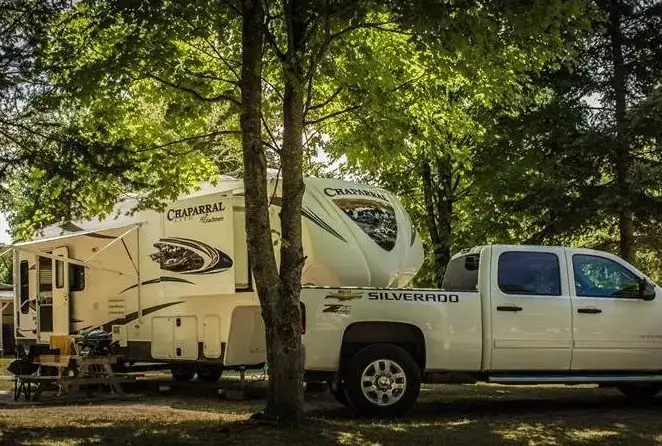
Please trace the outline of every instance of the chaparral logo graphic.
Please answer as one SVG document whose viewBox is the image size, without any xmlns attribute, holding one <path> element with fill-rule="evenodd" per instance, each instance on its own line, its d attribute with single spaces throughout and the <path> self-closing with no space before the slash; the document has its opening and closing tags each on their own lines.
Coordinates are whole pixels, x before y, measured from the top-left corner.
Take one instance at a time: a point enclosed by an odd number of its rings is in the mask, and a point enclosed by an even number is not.
<svg viewBox="0 0 662 446">
<path fill-rule="evenodd" d="M 216 203 L 206 204 L 181 208 L 172 209 L 168 210 L 166 216 L 169 221 L 177 221 L 190 220 L 194 217 L 200 215 L 200 222 L 205 223 L 218 222 L 223 220 L 224 216 L 212 215 L 222 212 L 226 209 L 224 204 L 221 201 Z"/>
<path fill-rule="evenodd" d="M 344 188 L 325 188 L 324 191 L 325 194 L 330 197 L 334 197 L 342 195 L 352 195 L 367 196 L 377 198 L 385 201 L 389 201 L 387 197 L 383 194 L 378 192 L 367 190 L 362 189 Z"/>
<path fill-rule="evenodd" d="M 337 292 L 327 295 L 324 299 L 336 299 L 341 302 L 355 299 L 359 299 L 363 296 L 360 292 L 356 292 L 348 290 L 341 290 Z"/>
<path fill-rule="evenodd" d="M 233 265 L 232 259 L 226 254 L 218 249 L 198 241 L 184 238 L 165 238 L 154 244 L 154 246 L 159 251 L 150 255 L 151 259 L 160 264 L 162 270 L 170 271 L 185 274 L 211 274 L 225 271 Z"/>
</svg>

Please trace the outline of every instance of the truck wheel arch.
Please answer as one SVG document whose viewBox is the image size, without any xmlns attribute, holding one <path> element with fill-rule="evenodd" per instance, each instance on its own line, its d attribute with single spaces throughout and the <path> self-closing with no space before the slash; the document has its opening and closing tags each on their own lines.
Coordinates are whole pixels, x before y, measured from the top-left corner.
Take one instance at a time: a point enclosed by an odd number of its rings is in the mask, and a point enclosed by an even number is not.
<svg viewBox="0 0 662 446">
<path fill-rule="evenodd" d="M 363 321 L 351 324 L 347 326 L 343 334 L 340 363 L 341 367 L 350 358 L 361 349 L 371 344 L 392 344 L 400 347 L 409 353 L 419 366 L 421 372 L 425 370 L 426 354 L 424 333 L 416 326 L 409 323 L 377 321 L 369 322 Z"/>
</svg>

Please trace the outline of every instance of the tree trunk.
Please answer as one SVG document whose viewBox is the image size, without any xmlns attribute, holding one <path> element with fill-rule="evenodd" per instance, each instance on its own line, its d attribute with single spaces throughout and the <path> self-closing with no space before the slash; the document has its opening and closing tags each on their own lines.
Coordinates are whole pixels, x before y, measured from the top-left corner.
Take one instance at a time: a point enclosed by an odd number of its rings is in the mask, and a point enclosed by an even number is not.
<svg viewBox="0 0 662 446">
<path fill-rule="evenodd" d="M 436 157 L 437 177 L 437 224 L 440 243 L 435 252 L 435 259 L 439 273 L 439 279 L 436 285 L 441 288 L 445 271 L 451 256 L 453 202 L 454 198 L 452 165 L 448 157 Z"/>
<path fill-rule="evenodd" d="M 292 396 L 287 394 L 283 387 L 295 395 L 302 392 L 301 387 L 293 390 L 289 387 L 290 381 L 283 378 L 289 376 L 288 357 L 292 357 L 287 341 L 292 338 L 291 329 L 284 330 L 281 315 L 290 311 L 290 305 L 283 305 L 284 288 L 281 283 L 274 252 L 269 214 L 267 187 L 267 162 L 261 139 L 261 85 L 264 32 L 263 28 L 264 14 L 261 0 L 242 0 L 242 70 L 241 77 L 242 105 L 241 122 L 243 155 L 245 171 L 244 180 L 245 193 L 247 241 L 249 252 L 260 254 L 249 256 L 266 329 L 267 356 L 269 379 L 269 391 L 266 412 L 267 416 L 274 419 L 280 424 L 282 420 L 288 422 L 288 411 L 294 411 L 295 419 L 300 419 L 298 408 L 290 409 Z M 300 345 L 300 332 L 296 334 Z"/>
<path fill-rule="evenodd" d="M 432 244 L 434 255 L 434 281 L 436 287 L 441 288 L 446 267 L 451 255 L 453 198 L 452 173 L 447 160 L 436 157 L 435 163 L 437 178 L 433 175 L 429 160 L 423 158 L 420 165 L 426 216 L 426 223 Z"/>
<path fill-rule="evenodd" d="M 283 141 L 280 155 L 282 175 L 282 206 L 280 216 L 282 236 L 280 273 L 281 291 L 275 311 L 271 346 L 270 379 L 270 390 L 274 397 L 270 415 L 275 416 L 282 427 L 297 427 L 303 419 L 303 351 L 301 341 L 301 322 L 300 305 L 301 275 L 304 262 L 302 244 L 301 208 L 304 191 L 303 174 L 303 133 L 304 121 L 303 72 L 302 68 L 306 28 L 305 20 L 306 6 L 305 1 L 290 0 L 285 3 L 285 11 L 288 46 L 283 65 L 284 77 L 283 113 Z"/>
<path fill-rule="evenodd" d="M 621 25 L 620 0 L 611 0 L 609 6 L 609 30 L 613 68 L 612 86 L 614 94 L 616 128 L 617 132 L 616 139 L 616 169 L 617 191 L 619 205 L 618 218 L 619 224 L 620 256 L 630 263 L 634 257 L 633 234 L 633 225 L 630 194 L 630 159 L 629 146 L 626 133 L 627 129 L 626 112 L 627 76 L 623 56 Z"/>
</svg>

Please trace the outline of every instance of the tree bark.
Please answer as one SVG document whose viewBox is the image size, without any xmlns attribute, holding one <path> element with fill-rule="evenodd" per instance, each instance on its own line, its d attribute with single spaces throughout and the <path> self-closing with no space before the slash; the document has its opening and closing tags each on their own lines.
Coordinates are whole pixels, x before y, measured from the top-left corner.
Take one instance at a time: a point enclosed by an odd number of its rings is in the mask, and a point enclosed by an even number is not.
<svg viewBox="0 0 662 446">
<path fill-rule="evenodd" d="M 627 77 L 623 55 L 623 44 L 621 24 L 620 0 L 610 0 L 609 9 L 609 34 L 611 46 L 611 53 L 613 66 L 612 85 L 614 95 L 616 128 L 616 179 L 619 208 L 618 212 L 619 232 L 619 246 L 620 256 L 628 262 L 633 261 L 634 251 L 634 244 L 633 225 L 630 194 L 630 174 L 631 164 L 627 134 L 626 111 Z"/>
<path fill-rule="evenodd" d="M 275 310 L 271 348 L 270 377 L 270 390 L 274 397 L 270 415 L 275 416 L 282 427 L 297 427 L 303 419 L 303 351 L 301 341 L 301 324 L 300 303 L 301 277 L 304 261 L 302 243 L 301 209 L 304 191 L 303 174 L 303 156 L 304 98 L 303 94 L 304 78 L 302 69 L 306 35 L 306 2 L 301 0 L 290 0 L 285 2 L 286 29 L 288 40 L 288 46 L 283 64 L 284 80 L 283 111 L 283 140 L 281 149 L 282 191 L 282 206 L 280 214 L 282 236 L 280 274 L 281 290 Z"/>
<path fill-rule="evenodd" d="M 434 257 L 434 283 L 437 288 L 441 288 L 446 267 L 451 256 L 452 234 L 453 193 L 452 176 L 452 170 L 447 160 L 435 156 L 436 179 L 432 172 L 432 167 L 429 160 L 423 158 L 420 165 L 426 214 L 426 223 L 433 247 Z"/>
<path fill-rule="evenodd" d="M 267 189 L 267 159 L 262 145 L 261 114 L 262 94 L 261 85 L 264 32 L 264 12 L 261 0 L 242 0 L 242 23 L 241 121 L 243 157 L 245 170 L 244 180 L 245 196 L 247 241 L 249 252 L 260 254 L 249 256 L 266 329 L 267 358 L 269 379 L 269 391 L 266 410 L 266 415 L 280 423 L 282 418 L 287 418 L 291 397 L 282 390 L 282 382 L 289 383 L 281 377 L 288 375 L 288 370 L 281 367 L 287 366 L 287 347 L 283 345 L 283 341 L 288 339 L 289 332 L 282 332 L 282 323 L 279 316 L 283 311 L 282 299 L 283 291 L 274 252 L 271 230 Z M 293 393 L 302 392 L 301 388 Z"/>
<path fill-rule="evenodd" d="M 448 157 L 442 157 L 436 156 L 437 178 L 437 223 L 440 242 L 439 246 L 435 250 L 435 259 L 439 273 L 439 279 L 436 285 L 441 288 L 445 271 L 451 256 L 452 236 L 452 224 L 454 192 L 453 185 L 452 165 Z"/>
</svg>

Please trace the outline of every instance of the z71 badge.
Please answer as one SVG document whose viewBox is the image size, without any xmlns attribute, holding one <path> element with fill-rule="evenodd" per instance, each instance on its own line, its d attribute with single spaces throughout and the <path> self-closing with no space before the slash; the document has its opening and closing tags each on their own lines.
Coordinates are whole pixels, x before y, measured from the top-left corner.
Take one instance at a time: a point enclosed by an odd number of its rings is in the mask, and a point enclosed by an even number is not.
<svg viewBox="0 0 662 446">
<path fill-rule="evenodd" d="M 325 304 L 322 312 L 325 313 L 345 314 L 349 314 L 351 310 L 351 306 L 347 305 L 339 304 Z"/>
</svg>

